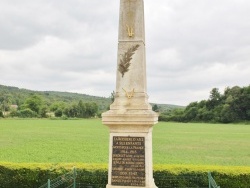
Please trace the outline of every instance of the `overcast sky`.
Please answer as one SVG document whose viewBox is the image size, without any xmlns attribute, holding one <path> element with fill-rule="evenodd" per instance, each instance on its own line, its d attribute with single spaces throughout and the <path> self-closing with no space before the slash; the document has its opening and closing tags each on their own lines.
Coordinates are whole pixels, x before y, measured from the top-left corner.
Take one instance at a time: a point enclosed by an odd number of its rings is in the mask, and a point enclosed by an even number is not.
<svg viewBox="0 0 250 188">
<path fill-rule="evenodd" d="M 49 90 L 75 92 L 108 97 L 115 88 L 117 54 L 119 7 L 119 0 L 0 0 L 0 84 L 35 90 L 45 91 Z M 191 102 L 207 99 L 212 88 L 219 88 L 222 94 L 226 86 L 248 86 L 250 82 L 250 0 L 145 0 L 146 47 L 147 53 L 147 77 L 149 101 L 155 103 L 186 105 Z"/>
</svg>

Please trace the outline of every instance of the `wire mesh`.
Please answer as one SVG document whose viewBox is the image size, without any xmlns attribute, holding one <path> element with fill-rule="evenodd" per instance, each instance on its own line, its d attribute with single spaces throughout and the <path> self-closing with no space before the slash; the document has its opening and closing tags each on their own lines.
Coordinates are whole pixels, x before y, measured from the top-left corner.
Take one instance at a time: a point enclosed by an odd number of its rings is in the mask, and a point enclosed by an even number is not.
<svg viewBox="0 0 250 188">
<path fill-rule="evenodd" d="M 56 188 L 62 185 L 63 187 L 63 188 L 67 187 L 65 188 L 71 188 L 73 184 L 73 188 L 74 186 L 74 185 L 76 177 L 76 172 L 75 167 L 72 171 L 67 173 L 52 180 L 48 180 L 48 182 L 38 188 Z M 71 183 L 70 184 L 70 185 L 67 184 Z"/>
</svg>

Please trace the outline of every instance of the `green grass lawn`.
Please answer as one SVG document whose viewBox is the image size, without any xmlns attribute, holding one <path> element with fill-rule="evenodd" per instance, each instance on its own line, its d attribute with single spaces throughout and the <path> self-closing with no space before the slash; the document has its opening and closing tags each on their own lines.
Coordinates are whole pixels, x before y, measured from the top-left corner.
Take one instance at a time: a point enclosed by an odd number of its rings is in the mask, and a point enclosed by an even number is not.
<svg viewBox="0 0 250 188">
<path fill-rule="evenodd" d="M 207 165 L 246 166 L 250 166 L 250 125 L 224 124 L 213 124 L 191 123 L 184 124 L 182 123 L 160 123 L 154 127 L 153 138 L 153 146 L 154 164 L 192 164 Z"/>
<path fill-rule="evenodd" d="M 69 163 L 73 162 L 90 163 L 108 163 L 108 150 L 109 132 L 107 127 L 103 125 L 100 120 L 8 120 L 0 119 L 0 162 L 47 163 Z M 237 166 L 250 166 L 250 125 L 244 125 L 202 124 L 189 123 L 185 124 L 179 123 L 159 123 L 154 127 L 153 136 L 153 150 L 154 164 L 183 164 L 214 165 Z"/>
</svg>

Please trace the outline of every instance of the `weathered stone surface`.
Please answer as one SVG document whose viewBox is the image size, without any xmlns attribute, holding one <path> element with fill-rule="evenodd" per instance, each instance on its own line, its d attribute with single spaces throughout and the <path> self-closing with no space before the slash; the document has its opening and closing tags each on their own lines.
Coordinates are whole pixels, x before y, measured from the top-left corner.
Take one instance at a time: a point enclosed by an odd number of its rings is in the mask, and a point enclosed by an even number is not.
<svg viewBox="0 0 250 188">
<path fill-rule="evenodd" d="M 143 0 L 120 0 L 120 13 L 119 32 L 118 55 L 117 61 L 116 90 L 115 99 L 114 103 L 110 106 L 110 110 L 102 115 L 104 124 L 110 124 L 110 122 L 118 123 L 122 120 L 123 123 L 127 124 L 126 121 L 129 123 L 138 122 L 146 122 L 146 124 L 150 123 L 157 124 L 158 115 L 152 111 L 152 107 L 149 105 L 148 101 L 146 77 L 145 43 L 144 22 L 144 4 Z M 129 34 L 131 30 L 133 34 L 131 37 Z M 121 69 L 126 69 L 122 73 Z M 126 67 L 120 69 L 119 67 Z M 119 116 L 123 115 L 124 117 Z"/>
</svg>

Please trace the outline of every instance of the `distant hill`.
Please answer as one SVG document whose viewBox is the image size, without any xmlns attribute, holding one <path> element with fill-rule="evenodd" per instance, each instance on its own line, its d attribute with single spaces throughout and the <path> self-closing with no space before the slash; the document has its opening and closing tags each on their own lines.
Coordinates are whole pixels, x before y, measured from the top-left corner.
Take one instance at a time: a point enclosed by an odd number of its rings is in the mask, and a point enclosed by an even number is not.
<svg viewBox="0 0 250 188">
<path fill-rule="evenodd" d="M 90 102 L 94 102 L 98 105 L 99 109 L 101 112 L 106 111 L 111 103 L 111 99 L 107 97 L 92 96 L 90 95 L 75 93 L 68 92 L 48 91 L 37 91 L 25 89 L 22 89 L 17 87 L 0 85 L 0 101 L 1 103 L 1 98 L 8 98 L 10 104 L 13 104 L 18 105 L 23 104 L 27 97 L 28 97 L 32 94 L 41 95 L 46 102 L 48 106 L 49 106 L 55 102 L 59 102 L 61 101 L 67 103 L 77 103 L 81 100 L 85 103 Z M 166 104 L 157 104 L 157 107 L 158 105 L 160 111 L 166 111 L 170 109 L 179 108 L 184 108 L 181 106 Z"/>
<path fill-rule="evenodd" d="M 183 109 L 186 107 L 184 106 L 169 104 L 156 104 L 159 108 L 160 113 L 161 112 L 165 112 L 173 109 L 179 108 Z M 153 106 L 155 104 L 150 104 Z"/>
<path fill-rule="evenodd" d="M 2 97 L 5 95 L 9 96 L 11 104 L 15 104 L 19 105 L 23 103 L 26 99 L 28 97 L 32 94 L 36 94 L 42 96 L 46 101 L 48 105 L 50 105 L 55 102 L 59 102 L 62 101 L 66 103 L 70 103 L 79 102 L 81 99 L 84 103 L 91 102 L 95 102 L 98 106 L 100 111 L 103 111 L 107 109 L 111 102 L 111 99 L 109 98 L 104 97 L 92 96 L 84 94 L 74 93 L 68 92 L 48 91 L 37 91 L 25 89 L 21 89 L 17 87 L 8 86 L 0 85 L 0 102 Z"/>
</svg>

